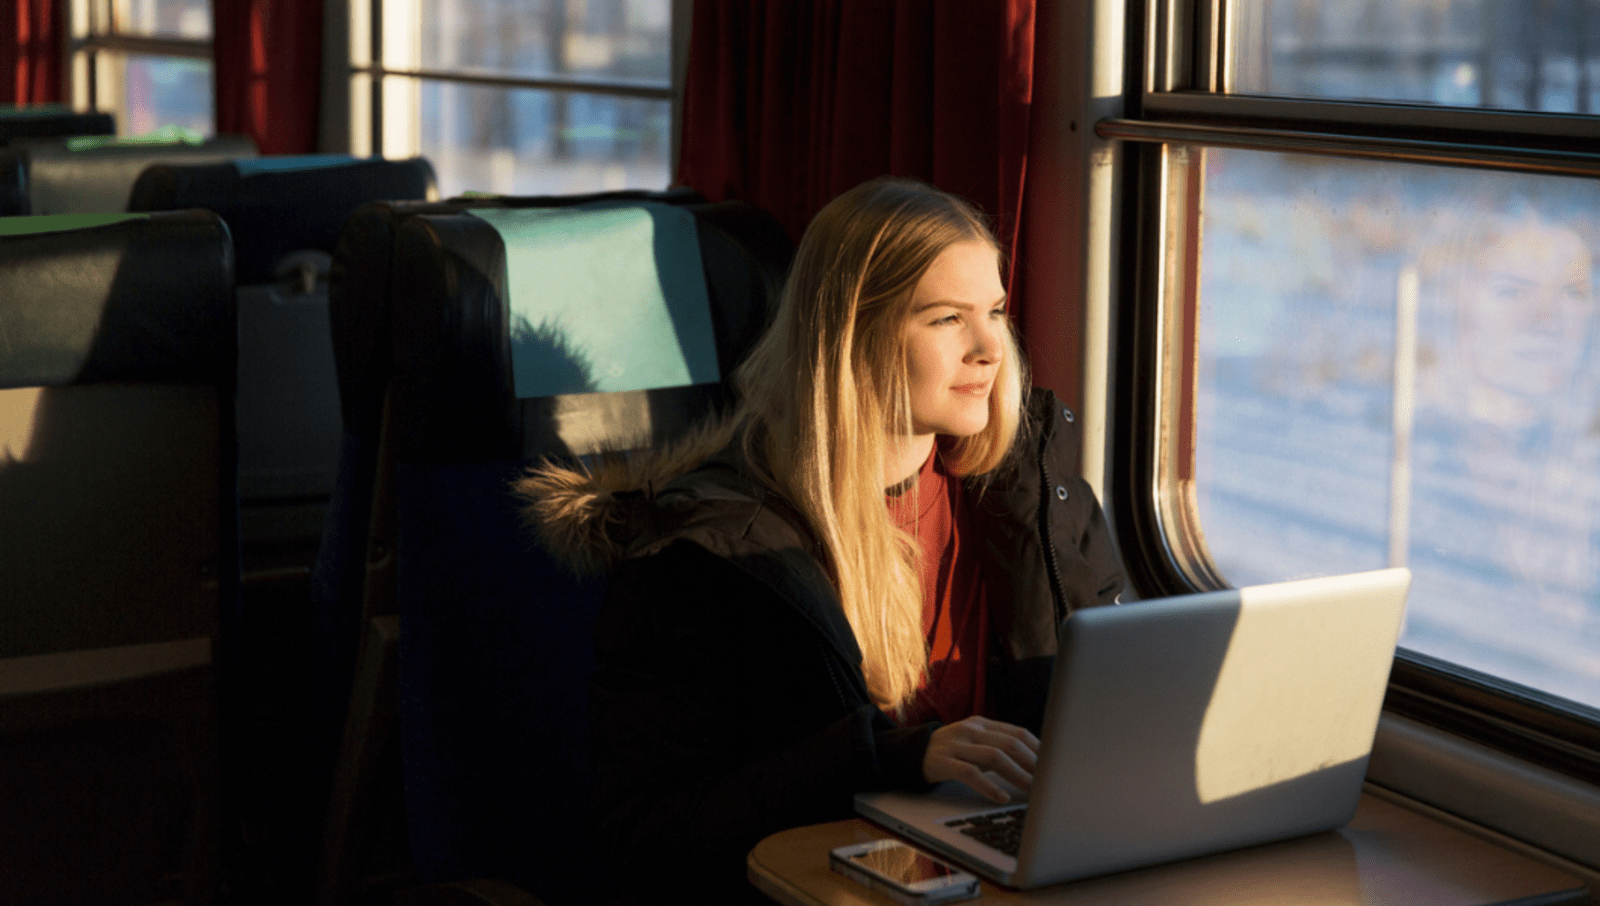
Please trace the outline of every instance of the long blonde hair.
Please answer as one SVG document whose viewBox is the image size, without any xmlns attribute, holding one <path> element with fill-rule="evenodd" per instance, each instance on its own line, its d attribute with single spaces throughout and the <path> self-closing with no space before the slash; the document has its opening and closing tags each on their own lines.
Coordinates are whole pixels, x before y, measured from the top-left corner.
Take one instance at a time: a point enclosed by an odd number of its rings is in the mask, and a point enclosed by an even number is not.
<svg viewBox="0 0 1600 906">
<path fill-rule="evenodd" d="M 892 524 L 885 504 L 884 469 L 891 436 L 913 433 L 904 338 L 915 286 L 937 257 L 954 243 L 977 240 L 999 248 L 980 215 L 963 200 L 913 180 L 884 178 L 865 183 L 837 197 L 819 212 L 803 235 L 773 323 L 734 377 L 742 399 L 735 423 L 742 427 L 747 456 L 758 477 L 800 510 L 822 547 L 844 611 L 862 651 L 864 676 L 877 705 L 893 712 L 907 704 L 926 675 L 928 652 L 922 629 L 923 596 L 914 538 Z M 975 477 L 996 469 L 1010 450 L 1022 417 L 1024 371 L 1013 335 L 1003 330 L 1003 360 L 989 399 L 989 420 L 982 433 L 954 440 L 943 452 L 952 474 Z"/>
</svg>

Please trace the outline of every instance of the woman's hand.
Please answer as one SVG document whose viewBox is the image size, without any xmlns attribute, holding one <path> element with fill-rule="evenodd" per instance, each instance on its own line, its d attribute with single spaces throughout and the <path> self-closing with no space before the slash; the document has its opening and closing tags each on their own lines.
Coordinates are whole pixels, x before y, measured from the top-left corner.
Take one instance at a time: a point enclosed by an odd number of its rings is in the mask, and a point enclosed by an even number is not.
<svg viewBox="0 0 1600 906">
<path fill-rule="evenodd" d="M 1010 802 L 1010 796 L 998 785 L 983 775 L 984 770 L 993 771 L 1020 789 L 1029 791 L 1040 744 L 1038 738 L 1025 728 L 979 716 L 974 716 L 939 728 L 932 734 L 923 762 L 923 776 L 931 784 L 953 779 L 963 782 L 985 797 L 998 803 Z"/>
</svg>

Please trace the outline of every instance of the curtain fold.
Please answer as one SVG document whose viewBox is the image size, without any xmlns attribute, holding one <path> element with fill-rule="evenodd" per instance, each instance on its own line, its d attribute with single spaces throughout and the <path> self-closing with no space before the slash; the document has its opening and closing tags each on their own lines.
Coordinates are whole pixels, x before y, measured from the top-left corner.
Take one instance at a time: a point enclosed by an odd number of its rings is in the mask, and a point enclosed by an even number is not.
<svg viewBox="0 0 1600 906">
<path fill-rule="evenodd" d="M 323 0 L 213 0 L 216 125 L 218 133 L 248 134 L 263 154 L 299 154 L 317 151 L 322 53 Z"/>
<path fill-rule="evenodd" d="M 682 149 L 677 179 L 715 200 L 738 197 L 771 210 L 796 239 L 826 201 L 866 179 L 886 174 L 916 177 L 974 202 L 988 215 L 1003 246 L 1010 252 L 1015 243 L 1025 179 L 1032 88 L 1034 0 L 695 0 L 684 103 Z M 1015 266 L 1008 280 L 1014 311 L 1022 308 Z"/>
<path fill-rule="evenodd" d="M 61 0 L 4 0 L 0 5 L 0 104 L 24 105 L 62 102 L 63 45 Z"/>
</svg>

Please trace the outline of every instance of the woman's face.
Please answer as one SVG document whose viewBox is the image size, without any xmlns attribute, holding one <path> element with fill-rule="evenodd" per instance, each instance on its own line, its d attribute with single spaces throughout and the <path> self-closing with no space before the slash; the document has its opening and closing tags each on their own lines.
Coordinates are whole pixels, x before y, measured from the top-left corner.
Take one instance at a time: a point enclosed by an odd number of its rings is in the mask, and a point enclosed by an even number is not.
<svg viewBox="0 0 1600 906">
<path fill-rule="evenodd" d="M 1533 397 L 1559 390 L 1574 376 L 1583 353 L 1592 306 L 1590 252 L 1582 240 L 1570 230 L 1536 222 L 1518 227 L 1481 250 L 1466 279 L 1462 315 L 1465 345 L 1481 377 L 1502 390 Z"/>
<path fill-rule="evenodd" d="M 988 398 L 1004 355 L 1003 334 L 1008 328 L 1004 310 L 1005 292 L 999 276 L 995 249 L 981 240 L 958 242 L 944 250 L 916 284 L 904 333 L 914 435 L 970 436 L 985 429 L 989 417 Z"/>
</svg>

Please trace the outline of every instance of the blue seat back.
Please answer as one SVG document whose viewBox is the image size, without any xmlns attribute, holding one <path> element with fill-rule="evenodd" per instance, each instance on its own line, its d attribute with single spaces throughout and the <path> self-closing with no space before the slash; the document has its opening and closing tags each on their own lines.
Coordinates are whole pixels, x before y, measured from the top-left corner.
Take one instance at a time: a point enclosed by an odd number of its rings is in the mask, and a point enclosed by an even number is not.
<svg viewBox="0 0 1600 906">
<path fill-rule="evenodd" d="M 671 204 L 689 204 L 703 201 L 697 194 L 680 191 L 650 193 L 630 191 L 591 195 L 460 200 L 445 202 L 385 202 L 363 205 L 349 219 L 336 245 L 330 274 L 329 309 L 343 426 L 329 511 L 312 572 L 312 655 L 317 666 L 313 686 L 326 754 L 322 762 L 331 764 L 364 618 L 395 613 L 393 586 L 395 541 L 393 483 L 396 468 L 391 454 L 383 454 L 384 411 L 393 369 L 392 282 L 397 231 L 408 218 L 422 214 L 451 214 L 475 205 L 554 208 L 601 201 L 649 198 Z"/>
<path fill-rule="evenodd" d="M 377 699 L 349 704 L 362 632 L 395 612 L 396 552 L 394 430 L 385 413 L 393 367 L 393 340 L 391 294 L 396 235 L 402 223 L 415 215 L 456 213 L 470 206 L 557 208 L 603 200 L 650 199 L 670 204 L 695 204 L 704 200 L 691 190 L 627 191 L 578 196 L 473 198 L 439 202 L 388 201 L 363 205 L 347 222 L 334 252 L 329 283 L 330 311 L 343 426 L 333 491 L 312 572 L 311 659 L 307 785 L 331 790 L 320 883 L 325 901 L 339 901 L 354 888 L 366 859 L 384 859 L 383 854 L 360 852 L 364 825 L 399 801 L 399 791 L 373 788 L 388 778 L 388 767 L 370 765 L 364 750 L 383 751 L 390 720 L 386 706 L 395 678 L 374 662 L 359 669 L 380 675 Z"/>
<path fill-rule="evenodd" d="M 578 580 L 537 546 L 525 527 L 509 484 L 529 463 L 545 456 L 579 456 L 622 443 L 663 442 L 727 399 L 724 383 L 520 399 L 515 392 L 513 297 L 538 285 L 509 285 L 506 239 L 482 217 L 469 214 L 421 215 L 404 222 L 397 237 L 394 282 L 396 459 L 398 482 L 398 600 L 401 618 L 400 704 L 409 832 L 418 873 L 425 882 L 488 876 L 512 881 L 553 904 L 594 902 L 597 880 L 609 876 L 595 856 L 588 825 L 590 786 L 588 681 L 593 669 L 592 628 L 606 589 L 606 580 Z M 763 248 L 755 237 L 782 235 L 775 221 L 747 205 L 690 205 L 718 360 L 727 374 L 765 325 L 769 301 L 787 263 L 786 240 Z M 769 259 L 751 248 L 777 249 Z"/>
</svg>

